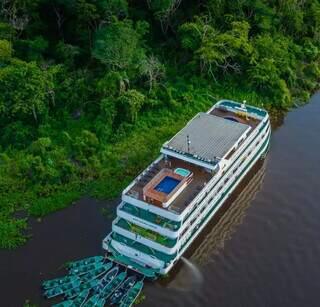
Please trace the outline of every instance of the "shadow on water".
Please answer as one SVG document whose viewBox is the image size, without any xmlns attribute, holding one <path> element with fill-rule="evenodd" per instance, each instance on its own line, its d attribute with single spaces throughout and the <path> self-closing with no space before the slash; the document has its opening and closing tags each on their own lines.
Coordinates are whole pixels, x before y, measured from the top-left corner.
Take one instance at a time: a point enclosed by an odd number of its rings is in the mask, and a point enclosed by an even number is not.
<svg viewBox="0 0 320 307">
<path fill-rule="evenodd" d="M 266 170 L 267 160 L 259 160 L 239 185 L 224 205 L 202 233 L 198 239 L 199 245 L 192 254 L 191 259 L 197 263 L 203 265 L 214 261 L 214 255 L 217 255 L 223 248 L 227 240 L 230 240 L 237 227 L 243 222 L 246 212 L 262 185 Z"/>
</svg>

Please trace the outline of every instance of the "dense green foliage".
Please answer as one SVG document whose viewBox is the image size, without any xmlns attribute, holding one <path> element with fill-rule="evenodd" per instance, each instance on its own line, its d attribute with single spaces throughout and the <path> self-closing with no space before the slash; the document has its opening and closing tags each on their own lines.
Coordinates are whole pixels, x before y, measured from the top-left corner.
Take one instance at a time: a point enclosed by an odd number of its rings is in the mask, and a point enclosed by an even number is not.
<svg viewBox="0 0 320 307">
<path fill-rule="evenodd" d="M 85 194 L 103 198 L 115 197 L 128 182 L 156 156 L 161 143 L 179 129 L 195 112 L 205 110 L 219 98 L 246 99 L 249 103 L 284 110 L 305 101 L 311 92 L 317 89 L 320 55 L 320 3 L 315 0 L 296 1 L 247 0 L 239 1 L 220 0 L 194 1 L 170 0 L 70 0 L 2 0 L 0 7 L 0 247 L 12 248 L 25 242 L 28 216 L 40 217 L 67 206 Z"/>
</svg>

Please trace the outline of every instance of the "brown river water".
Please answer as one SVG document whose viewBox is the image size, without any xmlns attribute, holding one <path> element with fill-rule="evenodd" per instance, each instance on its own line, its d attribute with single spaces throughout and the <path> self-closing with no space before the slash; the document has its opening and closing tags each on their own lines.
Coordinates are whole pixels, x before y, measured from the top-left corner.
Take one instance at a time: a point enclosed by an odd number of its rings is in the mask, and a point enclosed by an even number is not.
<svg viewBox="0 0 320 307">
<path fill-rule="evenodd" d="M 141 306 L 171 306 L 268 307 L 291 307 L 320 307 L 320 109 L 320 93 L 311 98 L 310 103 L 288 113 L 281 126 L 273 131 L 270 151 L 265 161 L 257 164 L 224 207 L 199 237 L 168 278 L 146 284 L 144 291 L 146 298 Z M 40 284 L 42 280 L 59 276 L 66 272 L 60 267 L 67 261 L 102 253 L 101 241 L 110 230 L 112 222 L 101 214 L 101 208 L 108 207 L 115 212 L 116 202 L 100 202 L 85 197 L 74 206 L 46 217 L 42 222 L 32 221 L 34 235 L 24 246 L 13 251 L 0 251 L 0 307 L 21 307 L 26 299 L 39 306 L 49 306 L 58 300 L 47 301 L 41 298 Z"/>
</svg>

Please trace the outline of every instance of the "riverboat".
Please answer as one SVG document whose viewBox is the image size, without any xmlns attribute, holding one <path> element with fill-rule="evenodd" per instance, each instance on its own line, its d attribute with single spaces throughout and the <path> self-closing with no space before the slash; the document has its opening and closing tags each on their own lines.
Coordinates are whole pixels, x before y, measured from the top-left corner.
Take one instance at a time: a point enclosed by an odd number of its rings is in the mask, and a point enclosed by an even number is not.
<svg viewBox="0 0 320 307">
<path fill-rule="evenodd" d="M 259 159 L 264 158 L 268 149 L 271 131 L 269 116 L 266 110 L 229 100 L 221 100 L 207 111 L 199 113 L 192 118 L 183 129 L 162 145 L 159 157 L 154 161 L 126 187 L 122 193 L 121 203 L 117 206 L 117 216 L 112 224 L 112 232 L 105 237 L 102 244 L 107 253 L 107 257 L 111 260 L 138 272 L 147 277 L 153 279 L 166 274 L 170 271 L 194 241 L 208 222 L 212 219 L 241 181 Z"/>
</svg>

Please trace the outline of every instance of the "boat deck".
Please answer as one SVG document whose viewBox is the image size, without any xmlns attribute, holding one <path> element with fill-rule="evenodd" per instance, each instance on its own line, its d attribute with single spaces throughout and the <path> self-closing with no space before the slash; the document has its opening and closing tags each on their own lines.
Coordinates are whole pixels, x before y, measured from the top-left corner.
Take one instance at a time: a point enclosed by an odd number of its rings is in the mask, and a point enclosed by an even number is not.
<svg viewBox="0 0 320 307">
<path fill-rule="evenodd" d="M 215 115 L 220 117 L 232 119 L 241 123 L 246 124 L 253 128 L 251 131 L 260 123 L 260 120 L 250 117 L 240 116 L 239 114 L 226 110 L 222 108 L 216 107 L 218 108 L 214 108 L 209 114 Z"/>
<path fill-rule="evenodd" d="M 249 136 L 254 130 L 260 122 L 261 121 L 252 117 L 248 117 L 242 116 L 238 114 L 227 110 L 222 108 L 217 107 L 213 109 L 210 113 L 210 114 L 236 121 L 250 126 L 252 128 L 248 133 Z M 235 151 L 235 150 L 233 150 L 224 158 L 228 160 L 234 155 Z"/>
<path fill-rule="evenodd" d="M 188 206 L 215 174 L 207 171 L 202 167 L 196 165 L 174 157 L 168 156 L 167 161 L 163 158 L 158 162 L 153 164 L 151 168 L 140 177 L 126 194 L 131 197 L 146 202 L 151 205 L 158 206 L 180 215 Z M 152 189 L 154 186 L 155 179 L 159 177 L 159 173 L 165 171 L 172 172 L 177 168 L 181 168 L 189 170 L 193 173 L 191 182 L 190 180 L 187 185 L 170 203 L 167 207 L 163 204 L 170 199 L 170 195 L 160 195 L 163 197 L 155 197 L 154 194 L 162 194 Z M 222 118 L 247 125 L 253 129 L 247 129 L 247 135 L 249 135 L 260 122 L 260 120 L 246 115 L 239 112 L 231 112 L 222 107 L 216 107 L 209 114 Z M 225 158 L 230 159 L 237 149 L 233 149 Z M 221 140 L 218 141 L 215 148 L 220 146 Z M 194 139 L 191 146 L 195 147 L 196 141 Z M 148 194 L 154 197 L 151 199 L 147 199 Z M 212 152 L 210 147 L 207 151 Z M 189 137 L 191 132 L 187 133 Z M 146 189 L 150 187 L 150 191 Z"/>
<path fill-rule="evenodd" d="M 182 160 L 171 157 L 170 156 L 167 160 L 163 159 L 157 163 L 143 176 L 139 179 L 127 193 L 127 195 L 133 197 L 142 201 L 145 201 L 143 196 L 143 189 L 161 170 L 165 168 L 171 170 L 178 168 L 183 168 L 188 170 L 193 173 L 192 180 L 184 189 L 173 201 L 167 208 L 167 210 L 174 212 L 180 215 L 184 210 L 199 193 L 203 188 L 208 181 L 213 177 L 213 174 L 205 171 L 205 169 L 194 164 L 189 163 Z M 155 204 L 149 204 L 152 205 L 157 205 Z"/>
</svg>

